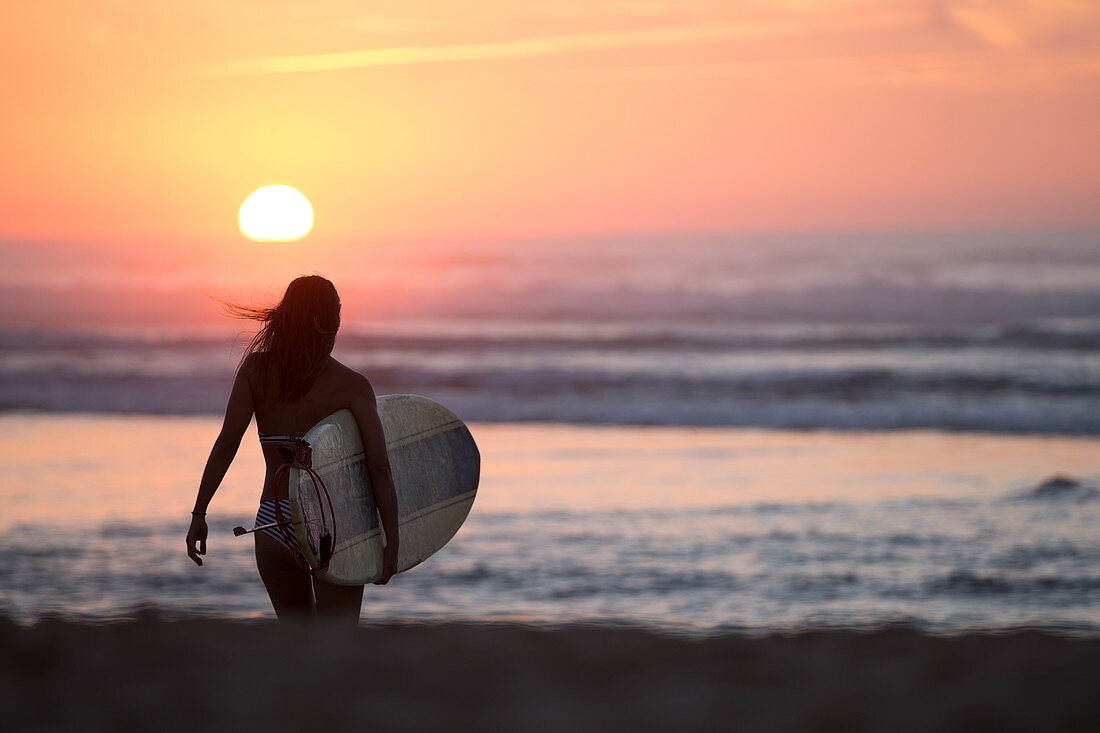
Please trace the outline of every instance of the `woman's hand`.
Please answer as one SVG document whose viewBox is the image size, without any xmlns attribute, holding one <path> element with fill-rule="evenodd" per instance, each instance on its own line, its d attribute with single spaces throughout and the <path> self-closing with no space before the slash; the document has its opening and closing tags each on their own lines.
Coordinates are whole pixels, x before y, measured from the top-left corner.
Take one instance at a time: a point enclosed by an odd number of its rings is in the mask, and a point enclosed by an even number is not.
<svg viewBox="0 0 1100 733">
<path fill-rule="evenodd" d="M 385 585 L 397 571 L 398 549 L 395 544 L 387 544 L 384 549 L 383 554 L 383 574 L 380 579 L 373 583 L 377 585 Z"/>
<path fill-rule="evenodd" d="M 197 565 L 202 566 L 202 560 L 199 555 L 206 555 L 206 542 L 208 531 L 206 521 L 204 516 L 193 514 L 191 524 L 187 534 L 187 554 Z"/>
</svg>

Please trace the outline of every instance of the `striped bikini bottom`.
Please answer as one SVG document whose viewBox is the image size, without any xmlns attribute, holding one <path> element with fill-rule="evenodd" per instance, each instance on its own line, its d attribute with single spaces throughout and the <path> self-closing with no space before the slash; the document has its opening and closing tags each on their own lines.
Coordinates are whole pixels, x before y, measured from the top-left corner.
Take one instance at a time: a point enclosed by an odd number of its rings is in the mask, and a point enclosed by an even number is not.
<svg viewBox="0 0 1100 733">
<path fill-rule="evenodd" d="M 274 501 L 261 501 L 256 517 L 254 526 L 260 526 L 274 523 L 278 521 Z M 275 539 L 289 551 L 293 553 L 295 549 L 288 541 L 282 530 L 278 527 L 269 527 L 256 532 L 265 534 Z M 280 502 L 280 508 L 284 522 L 290 522 L 291 518 L 290 502 L 283 498 Z M 293 529 L 287 524 L 284 528 L 288 534 L 292 535 Z"/>
</svg>

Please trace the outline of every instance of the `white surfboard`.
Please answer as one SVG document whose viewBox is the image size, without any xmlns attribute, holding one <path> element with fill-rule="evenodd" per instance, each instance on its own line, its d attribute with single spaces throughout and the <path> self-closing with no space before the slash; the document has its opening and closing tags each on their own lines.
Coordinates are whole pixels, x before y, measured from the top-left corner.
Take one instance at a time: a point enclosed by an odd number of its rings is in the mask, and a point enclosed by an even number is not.
<svg viewBox="0 0 1100 733">
<path fill-rule="evenodd" d="M 386 440 L 388 455 L 398 500 L 399 532 L 398 573 L 412 568 L 444 546 L 458 530 L 472 507 L 479 481 L 480 454 L 466 425 L 447 408 L 429 399 L 412 395 L 389 395 L 378 398 L 378 410 Z M 312 448 L 312 466 L 324 481 L 333 505 L 335 523 L 331 561 L 316 577 L 335 584 L 356 585 L 374 582 L 381 576 L 383 547 L 385 540 L 372 493 L 360 435 L 352 413 L 345 408 L 320 421 L 303 436 Z M 313 567 L 319 565 L 320 540 L 314 528 L 319 527 L 319 506 L 311 477 L 306 471 L 292 468 L 289 473 L 289 497 L 293 530 L 307 562 Z"/>
</svg>

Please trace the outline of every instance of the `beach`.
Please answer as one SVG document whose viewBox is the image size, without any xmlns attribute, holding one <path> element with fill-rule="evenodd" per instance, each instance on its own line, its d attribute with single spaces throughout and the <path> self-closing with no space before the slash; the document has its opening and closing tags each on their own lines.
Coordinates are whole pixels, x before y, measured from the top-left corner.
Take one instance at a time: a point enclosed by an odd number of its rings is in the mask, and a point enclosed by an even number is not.
<svg viewBox="0 0 1100 733">
<path fill-rule="evenodd" d="M 363 728 L 386 730 L 811 730 L 974 731 L 1094 730 L 1100 719 L 1094 684 L 1100 671 L 1100 640 L 1061 637 L 1032 631 L 937 638 L 903 626 L 868 632 L 838 631 L 690 639 L 636 629 L 585 627 L 538 629 L 512 624 L 369 625 L 356 630 L 203 620 L 167 622 L 148 614 L 127 622 L 91 626 L 46 619 L 29 628 L 0 620 L 0 713 L 19 730 L 179 730 L 249 728 L 279 731 Z"/>
<path fill-rule="evenodd" d="M 1100 507 L 1093 484 L 1100 478 L 1098 438 L 903 431 L 847 432 L 688 427 L 472 423 L 485 464 L 478 501 L 460 533 L 437 555 L 382 587 L 368 586 L 357 630 L 277 625 L 256 571 L 250 542 L 232 537 L 233 525 L 250 522 L 262 469 L 253 427 L 211 510 L 210 552 L 199 569 L 182 552 L 190 483 L 219 424 L 216 417 L 21 413 L 1 416 L 5 450 L 7 511 L 0 519 L 0 690 L 0 716 L 19 730 L 192 730 L 202 728 L 445 730 L 1092 730 L 1100 720 L 1093 687 L 1100 671 L 1100 552 L 1094 532 Z M 1077 484 L 1049 483 L 1058 472 L 1077 477 Z"/>
</svg>

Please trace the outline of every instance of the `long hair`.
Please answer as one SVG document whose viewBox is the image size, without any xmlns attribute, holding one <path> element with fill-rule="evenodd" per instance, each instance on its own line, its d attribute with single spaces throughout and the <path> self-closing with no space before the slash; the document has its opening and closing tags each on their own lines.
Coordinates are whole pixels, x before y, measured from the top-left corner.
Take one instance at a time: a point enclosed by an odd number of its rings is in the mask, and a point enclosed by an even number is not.
<svg viewBox="0 0 1100 733">
<path fill-rule="evenodd" d="M 340 323 L 340 299 L 331 281 L 317 275 L 298 277 L 290 283 L 281 301 L 271 308 L 243 306 L 222 301 L 227 311 L 234 316 L 258 321 L 262 324 L 247 346 L 241 365 L 250 358 L 259 387 L 281 401 L 292 401 L 306 394 L 328 361 Z"/>
</svg>

